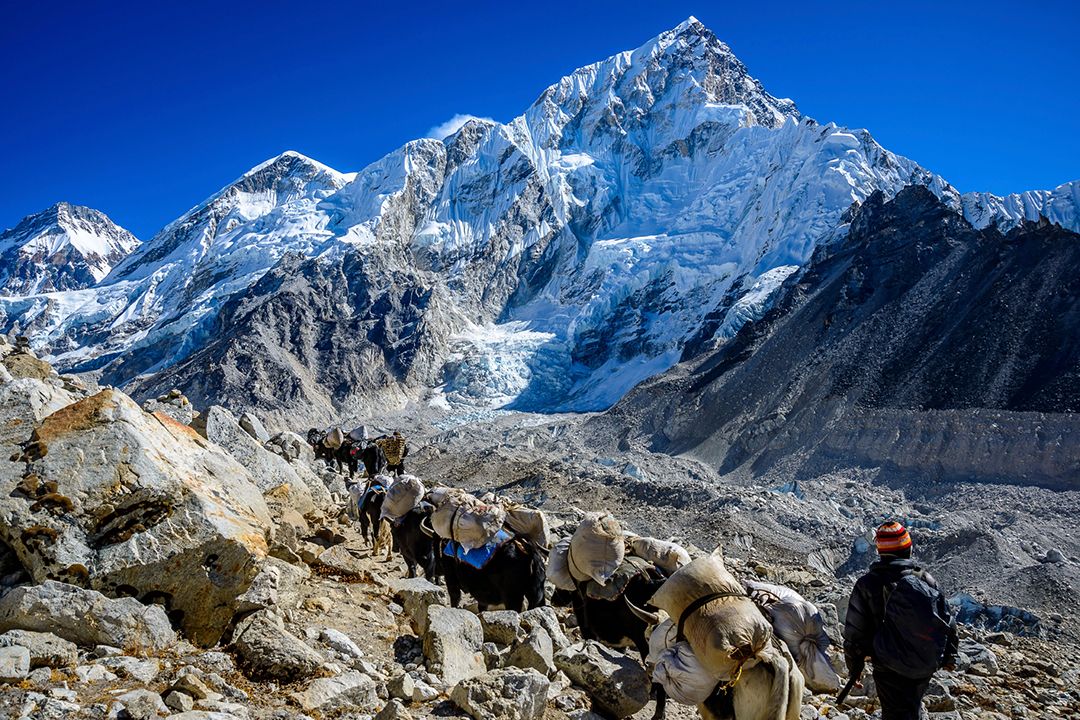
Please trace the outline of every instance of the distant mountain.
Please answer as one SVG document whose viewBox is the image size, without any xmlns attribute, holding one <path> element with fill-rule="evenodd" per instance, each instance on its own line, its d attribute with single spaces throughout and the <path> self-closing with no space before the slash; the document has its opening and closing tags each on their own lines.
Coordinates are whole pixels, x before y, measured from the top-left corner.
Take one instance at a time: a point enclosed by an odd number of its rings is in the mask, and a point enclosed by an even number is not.
<svg viewBox="0 0 1080 720">
<path fill-rule="evenodd" d="M 785 281 L 772 310 L 746 326 L 729 342 L 637 387 L 595 424 L 616 433 L 642 433 L 657 451 L 692 455 L 727 472 L 749 466 L 758 475 L 781 463 L 790 476 L 826 473 L 833 461 L 886 469 L 895 482 L 907 474 L 936 482 L 958 479 L 1002 480 L 1076 489 L 1080 477 L 1080 299 L 1080 235 L 1048 221 L 1022 223 L 1003 235 L 993 224 L 980 231 L 923 187 L 908 187 L 890 201 L 878 191 L 854 211 L 846 239 L 817 251 L 800 277 Z"/>
<path fill-rule="evenodd" d="M 55 291 L 74 290 L 93 286 L 106 277 L 112 268 L 141 244 L 134 236 L 111 221 L 105 214 L 93 209 L 61 202 L 39 213 L 26 217 L 15 227 L 0 234 L 0 295 L 20 296 Z"/>
<path fill-rule="evenodd" d="M 801 114 L 793 102 L 770 95 L 723 42 L 692 18 L 635 49 L 582 68 L 546 89 L 523 114 L 506 124 L 474 119 L 445 140 L 416 139 L 351 176 L 289 152 L 254 169 L 158 233 L 94 288 L 53 296 L 0 301 L 0 329 L 17 325 L 31 333 L 35 346 L 63 369 L 100 370 L 105 380 L 146 394 L 177 383 L 193 398 L 324 416 L 419 401 L 445 407 L 586 410 L 607 408 L 636 384 L 695 354 L 719 347 L 769 309 L 783 281 L 799 272 L 818 247 L 846 236 L 848 209 L 879 191 L 890 198 L 907 185 L 920 185 L 982 224 L 1007 228 L 1043 210 L 1075 227 L 1076 192 L 1069 186 L 1015 200 L 983 195 L 962 197 L 945 180 L 879 146 L 866 131 L 819 124 Z"/>
</svg>

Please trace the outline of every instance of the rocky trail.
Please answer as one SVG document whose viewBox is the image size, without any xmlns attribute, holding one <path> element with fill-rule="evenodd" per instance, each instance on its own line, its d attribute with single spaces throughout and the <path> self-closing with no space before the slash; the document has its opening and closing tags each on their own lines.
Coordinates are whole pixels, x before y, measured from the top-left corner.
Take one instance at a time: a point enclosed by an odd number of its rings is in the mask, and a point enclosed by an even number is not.
<svg viewBox="0 0 1080 720">
<path fill-rule="evenodd" d="M 591 720 L 594 708 L 614 717 L 652 717 L 647 677 L 636 656 L 583 641 L 569 607 L 476 613 L 475 602 L 453 610 L 442 586 L 407 578 L 400 557 L 374 554 L 345 512 L 345 477 L 315 460 L 308 445 L 292 432 L 269 434 L 255 416 L 212 407 L 198 413 L 178 392 L 138 406 L 121 392 L 57 374 L 25 348 L 0 343 L 0 675 L 0 718 L 48 719 L 298 720 L 449 717 Z M 464 430 L 418 430 L 410 471 L 469 490 L 492 489 L 547 511 L 558 535 L 573 527 L 582 510 L 609 509 L 634 530 L 679 539 L 694 556 L 722 541 L 733 573 L 788 585 L 819 606 L 837 639 L 854 566 L 865 560 L 849 547 L 872 515 L 911 506 L 914 530 L 939 561 L 952 531 L 929 512 L 919 513 L 906 494 L 836 477 L 779 489 L 719 480 L 691 460 L 663 457 L 630 446 L 611 457 L 565 417 L 546 423 L 521 417 L 489 420 Z M 1066 718 L 1080 714 L 1080 656 L 1067 618 L 1037 617 L 1037 624 L 972 598 L 979 622 L 962 627 L 961 661 L 956 671 L 939 673 L 927 697 L 932 718 Z M 805 695 L 802 717 L 862 720 L 875 714 L 874 694 L 869 682 L 838 709 L 828 695 Z M 1064 555 L 1035 566 L 1068 591 L 1076 560 Z M 696 710 L 669 702 L 668 718 L 695 718 Z M 981 569 L 973 566 L 970 582 L 953 586 L 976 589 Z M 953 547 L 959 566 L 968 545 Z M 1044 602 L 1060 603 L 1049 588 Z"/>
</svg>

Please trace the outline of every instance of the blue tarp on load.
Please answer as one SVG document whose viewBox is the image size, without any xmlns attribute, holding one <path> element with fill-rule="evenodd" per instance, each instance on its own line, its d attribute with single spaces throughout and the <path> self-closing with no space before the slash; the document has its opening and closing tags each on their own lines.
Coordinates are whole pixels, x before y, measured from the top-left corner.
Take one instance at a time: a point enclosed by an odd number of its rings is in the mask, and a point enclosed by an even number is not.
<svg viewBox="0 0 1080 720">
<path fill-rule="evenodd" d="M 449 540 L 444 547 L 443 554 L 456 560 L 467 564 L 477 569 L 483 569 L 499 547 L 514 536 L 505 530 L 499 530 L 494 539 L 483 547 L 465 551 L 459 543 Z"/>
</svg>

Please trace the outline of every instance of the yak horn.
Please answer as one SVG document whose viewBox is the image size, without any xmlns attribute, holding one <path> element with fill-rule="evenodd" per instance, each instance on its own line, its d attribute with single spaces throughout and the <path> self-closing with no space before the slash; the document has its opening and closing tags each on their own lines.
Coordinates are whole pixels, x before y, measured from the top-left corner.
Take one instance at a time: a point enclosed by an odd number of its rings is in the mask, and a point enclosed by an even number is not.
<svg viewBox="0 0 1080 720">
<path fill-rule="evenodd" d="M 634 605 L 631 601 L 624 596 L 624 600 L 627 606 L 636 617 L 649 625 L 658 625 L 662 622 L 661 617 L 659 612 L 655 612 L 651 613 Z"/>
</svg>

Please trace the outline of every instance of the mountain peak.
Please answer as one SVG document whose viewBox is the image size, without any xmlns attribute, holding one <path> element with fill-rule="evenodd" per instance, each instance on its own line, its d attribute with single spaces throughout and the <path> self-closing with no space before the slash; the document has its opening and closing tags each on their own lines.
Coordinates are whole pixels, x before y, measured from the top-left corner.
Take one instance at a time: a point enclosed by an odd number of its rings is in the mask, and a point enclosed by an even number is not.
<svg viewBox="0 0 1080 720">
<path fill-rule="evenodd" d="M 111 268 L 140 244 L 136 238 L 100 211 L 88 207 L 60 201 L 40 212 L 23 218 L 17 226 L 0 234 L 0 295 L 25 295 L 48 291 L 81 289 L 95 284 L 107 275 Z"/>
</svg>

